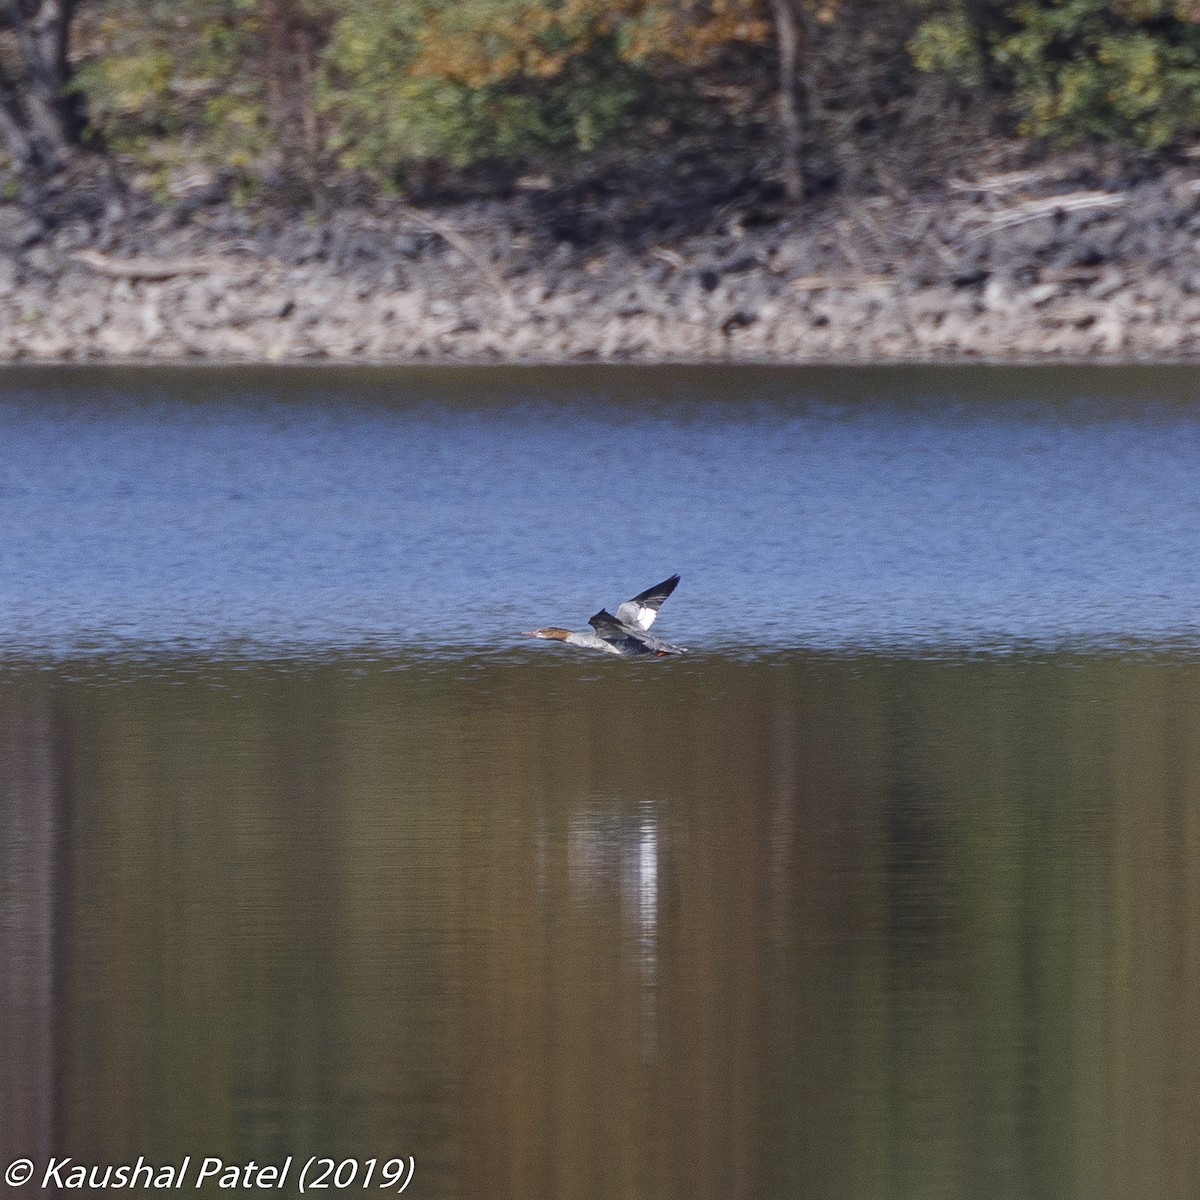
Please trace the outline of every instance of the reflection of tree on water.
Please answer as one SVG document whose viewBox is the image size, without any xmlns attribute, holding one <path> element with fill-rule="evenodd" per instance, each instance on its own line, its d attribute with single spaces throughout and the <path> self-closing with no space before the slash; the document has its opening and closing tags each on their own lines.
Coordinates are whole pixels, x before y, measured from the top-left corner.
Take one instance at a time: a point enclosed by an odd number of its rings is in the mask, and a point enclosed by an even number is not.
<svg viewBox="0 0 1200 1200">
<path fill-rule="evenodd" d="M 659 835 L 655 802 L 647 800 L 635 806 L 615 797 L 602 797 L 583 806 L 572 817 L 568 836 L 573 898 L 584 907 L 595 903 L 598 893 L 615 888 L 619 895 L 622 938 L 628 949 L 624 957 L 636 977 L 641 996 L 640 1035 L 645 1056 L 653 1054 L 656 1038 L 656 980 L 657 976 Z"/>
<path fill-rule="evenodd" d="M 35 676 L 0 688 L 0 980 L 0 1146 L 0 1156 L 6 1164 L 19 1154 L 43 1163 L 57 1142 L 55 1061 L 57 1011 L 56 998 L 62 985 L 60 919 L 68 885 L 62 833 L 67 816 L 55 757 L 62 748 L 61 733 L 54 728 L 52 694 L 45 680 Z"/>
<path fill-rule="evenodd" d="M 4 1122 L 50 1150 L 69 1133 L 73 1150 L 119 1159 L 148 1141 L 168 1152 L 207 1138 L 231 1157 L 336 1140 L 350 1154 L 403 1135 L 428 1195 L 954 1195 L 972 1180 L 996 1194 L 1092 1194 L 1102 1181 L 1155 1198 L 1195 1192 L 1197 990 L 1186 985 L 1200 939 L 1200 673 L 1194 663 L 1107 659 L 934 662 L 781 656 L 756 662 L 698 658 L 681 671 L 595 673 L 590 664 L 494 661 L 460 673 L 438 666 L 208 670 L 206 681 L 138 672 L 110 686 L 12 671 L 0 684 L 0 800 L 3 810 Z M 603 731 L 633 727 L 617 746 Z M 55 872 L 71 863 L 69 894 Z"/>
</svg>

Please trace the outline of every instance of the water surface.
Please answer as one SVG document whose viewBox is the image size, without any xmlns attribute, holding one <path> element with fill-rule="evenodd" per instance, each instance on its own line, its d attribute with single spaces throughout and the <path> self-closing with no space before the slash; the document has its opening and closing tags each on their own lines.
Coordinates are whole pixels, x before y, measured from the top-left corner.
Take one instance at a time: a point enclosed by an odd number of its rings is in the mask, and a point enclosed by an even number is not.
<svg viewBox="0 0 1200 1200">
<path fill-rule="evenodd" d="M 414 1156 L 418 1197 L 1083 1197 L 1174 1199 L 1200 1192 L 1200 619 L 1195 572 L 1197 409 L 1190 373 L 917 372 L 20 373 L 0 381 L 0 1105 L 0 1160 L 177 1163 L 186 1153 L 238 1162 Z M 662 631 L 694 648 L 684 659 L 643 664 L 579 655 L 512 636 L 536 623 L 577 620 L 678 569 L 685 579 L 663 611 Z"/>
<path fill-rule="evenodd" d="M 959 372 L 636 372 L 264 373 L 159 371 L 148 373 L 23 373 L 0 387 L 0 503 L 0 648 L 50 657 L 112 647 L 262 654 L 374 648 L 383 652 L 502 647 L 531 625 L 576 623 L 677 570 L 686 581 L 666 612 L 673 638 L 708 649 L 1122 645 L 1132 640 L 1197 644 L 1200 624 L 1195 530 L 1200 512 L 1200 411 L 1189 400 L 1191 375 L 1173 371 L 1122 375 L 1003 372 L 975 377 Z"/>
</svg>

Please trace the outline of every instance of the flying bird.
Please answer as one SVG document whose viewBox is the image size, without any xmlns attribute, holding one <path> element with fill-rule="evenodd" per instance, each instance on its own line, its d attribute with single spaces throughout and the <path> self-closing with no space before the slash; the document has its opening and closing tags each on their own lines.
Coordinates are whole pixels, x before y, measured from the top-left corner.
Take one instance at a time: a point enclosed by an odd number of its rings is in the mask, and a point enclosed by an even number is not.
<svg viewBox="0 0 1200 1200">
<path fill-rule="evenodd" d="M 674 591 L 681 578 L 676 574 L 618 605 L 615 616 L 603 608 L 588 620 L 592 631 L 578 632 L 556 627 L 546 627 L 526 632 L 522 636 L 561 641 L 573 645 L 623 656 L 650 655 L 660 657 L 685 653 L 685 648 L 673 645 L 647 632 L 657 617 L 659 608 Z"/>
</svg>

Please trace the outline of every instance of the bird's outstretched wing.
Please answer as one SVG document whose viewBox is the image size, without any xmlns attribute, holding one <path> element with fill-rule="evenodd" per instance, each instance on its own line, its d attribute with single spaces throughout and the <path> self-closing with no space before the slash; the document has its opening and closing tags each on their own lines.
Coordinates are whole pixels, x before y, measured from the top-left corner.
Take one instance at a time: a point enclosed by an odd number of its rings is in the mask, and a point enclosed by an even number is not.
<svg viewBox="0 0 1200 1200">
<path fill-rule="evenodd" d="M 616 614 L 616 619 L 627 626 L 642 630 L 648 630 L 655 620 L 662 604 L 674 591 L 680 580 L 680 574 L 674 574 L 669 578 L 649 588 L 619 605 Z"/>
<path fill-rule="evenodd" d="M 609 643 L 625 655 L 641 655 L 654 653 L 647 643 L 642 633 L 619 620 L 603 609 L 589 619 L 589 624 L 600 638 Z"/>
<path fill-rule="evenodd" d="M 631 627 L 603 609 L 589 619 L 589 624 L 600 638 L 614 646 L 621 654 L 630 656 L 647 655 L 663 656 L 683 653 L 683 649 Z"/>
</svg>

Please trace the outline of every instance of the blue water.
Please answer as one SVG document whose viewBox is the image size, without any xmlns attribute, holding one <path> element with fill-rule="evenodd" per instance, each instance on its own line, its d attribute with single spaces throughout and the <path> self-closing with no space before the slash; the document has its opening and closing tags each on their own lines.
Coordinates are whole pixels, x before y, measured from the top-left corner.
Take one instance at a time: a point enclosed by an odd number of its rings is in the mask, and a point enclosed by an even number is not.
<svg viewBox="0 0 1200 1200">
<path fill-rule="evenodd" d="M 473 376 L 469 389 L 424 375 L 251 375 L 173 371 L 0 376 L 0 654 L 44 656 L 196 650 L 220 655 L 459 652 L 466 648 L 561 653 L 514 636 L 540 623 L 572 625 L 677 570 L 684 579 L 657 629 L 692 649 L 867 648 L 910 650 L 1158 644 L 1200 646 L 1200 404 L 1157 398 L 1149 370 L 1125 394 L 1097 393 L 1094 373 L 1044 386 L 1037 373 L 859 373 L 846 400 L 835 372 L 774 375 L 760 388 L 753 373 L 691 373 L 686 386 L 602 371 L 586 374 Z"/>
</svg>

